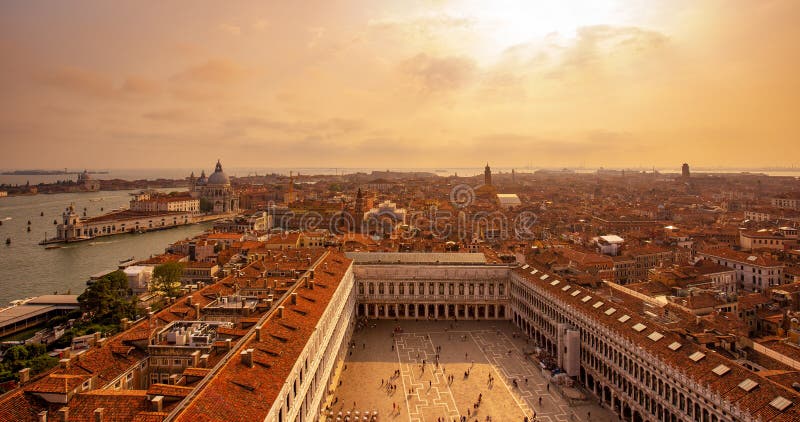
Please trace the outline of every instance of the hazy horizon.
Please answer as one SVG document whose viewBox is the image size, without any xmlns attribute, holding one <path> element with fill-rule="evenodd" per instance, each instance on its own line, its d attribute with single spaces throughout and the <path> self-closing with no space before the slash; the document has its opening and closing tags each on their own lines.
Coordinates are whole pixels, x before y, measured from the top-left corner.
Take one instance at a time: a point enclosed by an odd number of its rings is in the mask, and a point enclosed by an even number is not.
<svg viewBox="0 0 800 422">
<path fill-rule="evenodd" d="M 631 0 L 515 1 L 480 2 L 472 0 L 253 2 L 180 1 L 146 5 L 131 1 L 34 2 L 10 0 L 0 4 L 0 169 L 211 168 L 218 157 L 227 168 L 475 168 L 489 161 L 495 167 L 676 168 L 686 161 L 694 168 L 741 168 L 792 167 L 800 161 L 800 48 L 800 2 L 785 0 L 746 2 L 663 0 L 643 3 Z"/>
</svg>

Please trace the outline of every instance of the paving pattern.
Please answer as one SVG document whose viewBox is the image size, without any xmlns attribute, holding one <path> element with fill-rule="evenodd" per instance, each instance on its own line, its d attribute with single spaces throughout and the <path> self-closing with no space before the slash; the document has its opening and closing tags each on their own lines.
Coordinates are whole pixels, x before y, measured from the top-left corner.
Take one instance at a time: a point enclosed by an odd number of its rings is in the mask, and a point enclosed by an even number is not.
<svg viewBox="0 0 800 422">
<path fill-rule="evenodd" d="M 379 413 L 379 420 L 419 422 L 458 421 L 464 415 L 471 421 L 486 421 L 488 416 L 494 421 L 523 421 L 525 417 L 542 422 L 587 420 L 590 411 L 592 422 L 617 421 L 617 416 L 593 403 L 571 407 L 552 386 L 548 390 L 547 383 L 538 366 L 524 355 L 525 340 L 513 334 L 518 332 L 506 321 L 442 322 L 377 321 L 369 328 L 356 332 L 353 337 L 355 344 L 348 356 L 341 374 L 341 383 L 334 392 L 333 413 L 359 410 Z M 480 405 L 476 406 L 480 394 Z"/>
</svg>

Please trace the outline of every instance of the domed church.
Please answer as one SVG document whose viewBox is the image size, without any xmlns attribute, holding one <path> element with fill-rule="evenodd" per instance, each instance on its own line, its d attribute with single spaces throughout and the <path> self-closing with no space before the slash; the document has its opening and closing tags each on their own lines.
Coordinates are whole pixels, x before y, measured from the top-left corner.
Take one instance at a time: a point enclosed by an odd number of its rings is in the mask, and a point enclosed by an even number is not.
<svg viewBox="0 0 800 422">
<path fill-rule="evenodd" d="M 239 196 L 232 187 L 229 178 L 223 170 L 219 159 L 214 172 L 206 178 L 204 171 L 199 179 L 195 180 L 193 176 L 190 176 L 192 196 L 201 198 L 201 207 L 206 203 L 208 208 L 214 213 L 234 213 L 239 211 Z"/>
</svg>

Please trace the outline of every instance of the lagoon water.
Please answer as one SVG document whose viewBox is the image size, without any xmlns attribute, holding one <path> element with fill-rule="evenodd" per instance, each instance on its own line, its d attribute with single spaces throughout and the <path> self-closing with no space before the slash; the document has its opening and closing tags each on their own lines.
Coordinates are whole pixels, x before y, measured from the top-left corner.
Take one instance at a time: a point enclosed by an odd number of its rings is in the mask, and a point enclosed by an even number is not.
<svg viewBox="0 0 800 422">
<path fill-rule="evenodd" d="M 208 228 L 211 224 L 200 224 L 141 234 L 124 234 L 99 238 L 92 241 L 69 244 L 59 249 L 46 249 L 38 244 L 45 236 L 54 237 L 56 229 L 53 220 L 61 221 L 61 212 L 72 203 L 81 216 L 85 207 L 88 216 L 95 216 L 119 207 L 128 206 L 131 191 L 102 191 L 100 192 L 24 196 L 0 198 L 0 297 L 0 309 L 12 300 L 55 292 L 79 294 L 85 289 L 88 278 L 98 272 L 117 269 L 118 262 L 132 256 L 138 259 L 144 259 L 163 251 L 168 244 L 181 239 L 195 236 Z M 5 243 L 6 238 L 11 238 L 12 243 L 8 247 Z M 30 219 L 31 232 L 27 232 L 27 224 Z"/>
</svg>

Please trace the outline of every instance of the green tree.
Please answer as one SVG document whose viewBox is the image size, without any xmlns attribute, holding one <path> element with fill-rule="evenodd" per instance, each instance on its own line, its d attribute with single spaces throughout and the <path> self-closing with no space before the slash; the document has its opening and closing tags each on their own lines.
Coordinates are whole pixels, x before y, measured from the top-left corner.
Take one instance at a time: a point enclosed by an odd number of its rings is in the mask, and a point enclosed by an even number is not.
<svg viewBox="0 0 800 422">
<path fill-rule="evenodd" d="M 167 297 L 175 297 L 180 295 L 181 281 L 182 273 L 183 275 L 184 264 L 179 262 L 168 262 L 155 267 L 152 280 L 150 286 L 152 292 L 159 293 Z"/>
<path fill-rule="evenodd" d="M 122 318 L 135 319 L 136 315 L 135 301 L 131 296 L 127 278 L 122 271 L 117 270 L 99 279 L 89 286 L 78 298 L 81 308 L 93 322 L 104 324 L 118 324 Z"/>
</svg>

